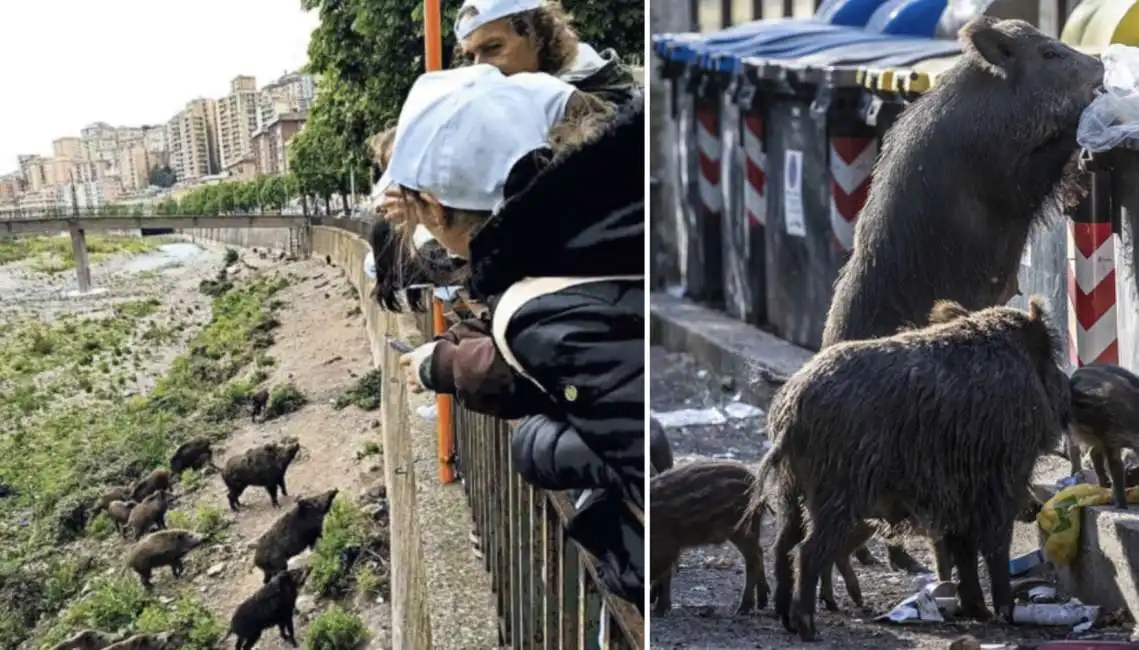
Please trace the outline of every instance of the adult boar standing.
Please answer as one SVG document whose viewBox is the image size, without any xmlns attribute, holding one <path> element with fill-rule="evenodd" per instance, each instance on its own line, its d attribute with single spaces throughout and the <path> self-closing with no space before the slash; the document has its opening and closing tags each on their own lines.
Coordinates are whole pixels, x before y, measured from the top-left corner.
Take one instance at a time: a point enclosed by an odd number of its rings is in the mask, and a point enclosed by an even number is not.
<svg viewBox="0 0 1139 650">
<path fill-rule="evenodd" d="M 1043 34 L 1024 21 L 978 17 L 962 28 L 959 36 L 965 56 L 940 78 L 936 87 L 906 109 L 886 136 L 867 200 L 855 226 L 853 255 L 840 272 L 822 338 L 823 348 L 839 342 L 888 336 L 905 326 L 923 324 L 936 300 L 952 300 L 971 310 L 1003 304 L 1016 295 L 1019 263 L 1031 229 L 1048 217 L 1077 204 L 1082 194 L 1075 136 L 1079 118 L 1103 80 L 1102 63 Z M 898 545 L 890 545 L 891 564 L 910 571 L 925 570 Z"/>
<path fill-rule="evenodd" d="M 1067 377 L 1057 364 L 1061 349 L 1058 335 L 1048 324 L 1041 299 L 1033 297 L 1028 311 L 994 306 L 971 314 L 953 302 L 938 302 L 929 317 L 930 326 L 878 339 L 840 343 L 821 351 L 779 390 L 769 409 L 769 431 L 774 445 L 760 465 L 761 484 L 772 477 L 780 526 L 774 549 L 776 582 L 775 607 L 785 626 L 807 640 L 815 639 L 814 615 L 820 572 L 847 550 L 848 540 L 864 520 L 875 519 L 943 537 L 944 544 L 959 569 L 961 616 L 984 620 L 990 618 L 978 578 L 977 553 L 983 556 L 992 581 L 993 603 L 1000 615 L 1011 620 L 1013 601 L 1008 568 L 1013 525 L 1038 456 L 1055 445 L 1070 417 Z M 798 573 L 792 601 L 791 553 L 796 552 Z"/>
</svg>

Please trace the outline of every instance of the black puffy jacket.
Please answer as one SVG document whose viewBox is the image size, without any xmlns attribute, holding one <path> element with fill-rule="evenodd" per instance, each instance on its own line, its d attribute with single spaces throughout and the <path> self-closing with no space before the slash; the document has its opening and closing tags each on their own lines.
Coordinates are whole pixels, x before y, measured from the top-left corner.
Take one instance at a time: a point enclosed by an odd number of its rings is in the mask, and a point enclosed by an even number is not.
<svg viewBox="0 0 1139 650">
<path fill-rule="evenodd" d="M 599 560 L 601 577 L 611 591 L 640 606 L 644 587 L 643 552 L 644 445 L 645 437 L 644 406 L 644 103 L 636 101 L 626 106 L 607 132 L 544 170 L 480 229 L 471 242 L 470 285 L 475 294 L 496 297 L 492 318 L 492 334 L 500 354 L 524 377 L 542 389 L 547 401 L 516 428 L 513 444 L 515 469 L 531 484 L 550 490 L 587 490 L 568 529 L 572 538 Z"/>
</svg>

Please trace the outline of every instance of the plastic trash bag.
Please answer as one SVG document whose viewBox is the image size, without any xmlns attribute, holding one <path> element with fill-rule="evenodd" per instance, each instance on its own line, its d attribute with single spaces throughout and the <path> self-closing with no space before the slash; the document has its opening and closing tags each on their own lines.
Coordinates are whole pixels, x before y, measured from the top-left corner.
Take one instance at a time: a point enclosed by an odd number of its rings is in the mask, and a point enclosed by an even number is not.
<svg viewBox="0 0 1139 650">
<path fill-rule="evenodd" d="M 1127 140 L 1139 139 L 1139 49 L 1112 43 L 1102 56 L 1105 71 L 1104 78 L 1104 90 L 1083 112 L 1078 126 L 1077 141 L 1085 149 L 1091 152 L 1100 152 L 1115 148 Z"/>
</svg>

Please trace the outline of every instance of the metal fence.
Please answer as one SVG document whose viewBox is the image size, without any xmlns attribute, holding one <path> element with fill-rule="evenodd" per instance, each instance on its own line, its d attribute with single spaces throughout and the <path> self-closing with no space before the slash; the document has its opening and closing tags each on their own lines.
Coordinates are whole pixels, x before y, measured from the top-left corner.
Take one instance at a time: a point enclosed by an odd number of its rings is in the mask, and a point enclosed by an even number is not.
<svg viewBox="0 0 1139 650">
<path fill-rule="evenodd" d="M 501 645 L 514 649 L 640 649 L 644 647 L 644 623 L 641 615 L 631 604 L 607 594 L 599 582 L 594 561 L 566 537 L 565 526 L 575 510 L 568 494 L 535 489 L 524 482 L 512 468 L 509 423 L 458 407 L 454 419 L 457 463 L 468 499 L 485 566 L 490 573 L 496 598 Z"/>
</svg>

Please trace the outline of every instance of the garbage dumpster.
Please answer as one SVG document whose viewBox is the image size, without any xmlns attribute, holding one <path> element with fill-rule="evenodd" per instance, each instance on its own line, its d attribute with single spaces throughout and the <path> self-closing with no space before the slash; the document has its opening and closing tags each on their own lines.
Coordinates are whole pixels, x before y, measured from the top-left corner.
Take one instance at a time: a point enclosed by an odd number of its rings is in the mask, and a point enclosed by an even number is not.
<svg viewBox="0 0 1139 650">
<path fill-rule="evenodd" d="M 750 116 L 765 167 L 760 188 L 764 194 L 763 253 L 759 257 L 749 248 L 750 241 L 727 241 L 731 257 L 742 256 L 751 264 L 762 256 L 762 274 L 748 270 L 749 278 L 763 278 L 767 323 L 782 337 L 800 346 L 818 349 L 836 275 L 852 249 L 854 222 L 869 188 L 879 135 L 873 120 L 868 120 L 865 88 L 860 85 L 859 65 L 902 66 L 959 52 L 956 42 L 875 35 L 867 40 L 864 31 L 847 44 L 833 37 L 821 48 L 818 35 L 795 44 L 783 42 L 781 52 L 793 54 L 794 58 L 744 57 L 740 63 L 742 84 L 753 92 L 740 91 L 737 96 L 748 100 L 744 115 L 744 129 Z M 746 219 L 744 211 L 738 211 L 727 220 Z M 753 296 L 760 291 L 750 286 Z"/>
</svg>

